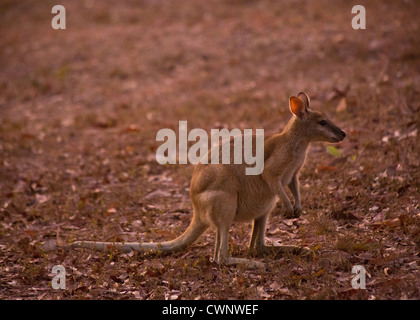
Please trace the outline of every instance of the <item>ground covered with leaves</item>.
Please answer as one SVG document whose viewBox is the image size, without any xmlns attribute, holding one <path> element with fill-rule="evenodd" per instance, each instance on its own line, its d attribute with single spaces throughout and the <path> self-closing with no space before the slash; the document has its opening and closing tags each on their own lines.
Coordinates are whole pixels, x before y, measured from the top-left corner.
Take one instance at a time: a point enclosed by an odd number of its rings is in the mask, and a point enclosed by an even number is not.
<svg viewBox="0 0 420 320">
<path fill-rule="evenodd" d="M 348 1 L 283 1 L 221 0 L 177 2 L 173 1 L 60 1 L 67 11 L 67 30 L 52 30 L 51 25 L 53 1 L 7 1 L 0 3 L 0 299 L 419 299 L 420 199 L 420 149 L 419 145 L 420 113 L 420 6 L 418 1 L 366 1 L 367 30 L 352 30 L 351 6 Z M 43 245 L 51 241 L 66 243 L 76 240 L 160 241 L 177 237 L 188 225 L 193 213 L 188 192 L 193 165 L 159 165 L 156 160 L 156 133 L 163 128 L 178 129 L 178 121 L 187 119 L 189 128 L 203 128 L 208 132 L 213 128 L 264 128 L 267 135 L 279 132 L 289 120 L 288 97 L 304 90 L 310 95 L 313 108 L 322 111 L 348 133 L 346 139 L 332 148 L 320 143 L 311 146 L 300 179 L 304 214 L 298 219 L 282 219 L 280 215 L 273 215 L 268 226 L 267 240 L 311 247 L 312 253 L 305 257 L 290 256 L 257 258 L 267 264 L 267 270 L 245 270 L 240 267 L 215 265 L 211 260 L 215 231 L 209 231 L 188 249 L 171 255 L 103 253 L 77 249 L 46 251 Z M 231 251 L 234 256 L 247 257 L 250 224 L 235 224 L 231 230 Z M 53 290 L 51 285 L 53 265 L 63 265 L 67 273 L 66 290 Z M 367 271 L 366 290 L 356 290 L 351 287 L 352 267 L 362 265 Z"/>
</svg>

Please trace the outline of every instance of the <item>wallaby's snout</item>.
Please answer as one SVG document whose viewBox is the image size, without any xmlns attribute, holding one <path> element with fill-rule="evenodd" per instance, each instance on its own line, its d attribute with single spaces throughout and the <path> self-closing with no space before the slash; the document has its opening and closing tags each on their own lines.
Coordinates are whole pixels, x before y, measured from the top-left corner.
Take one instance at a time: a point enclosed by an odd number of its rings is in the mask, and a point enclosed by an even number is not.
<svg viewBox="0 0 420 320">
<path fill-rule="evenodd" d="M 340 133 L 341 138 L 340 141 L 345 140 L 343 139 L 347 136 L 346 135 L 345 131 L 344 131 L 340 129 L 341 132 Z"/>
<path fill-rule="evenodd" d="M 319 140 L 333 143 L 343 141 L 346 135 L 344 131 L 334 124 L 329 120 L 324 121 L 326 122 L 324 126 L 320 130 L 320 136 L 321 136 Z"/>
</svg>

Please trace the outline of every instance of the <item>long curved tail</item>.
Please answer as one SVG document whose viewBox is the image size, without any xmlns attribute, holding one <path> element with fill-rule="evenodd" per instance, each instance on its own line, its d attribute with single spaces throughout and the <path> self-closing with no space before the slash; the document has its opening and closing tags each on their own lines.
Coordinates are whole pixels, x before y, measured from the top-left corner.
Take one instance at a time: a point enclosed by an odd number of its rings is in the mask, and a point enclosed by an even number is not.
<svg viewBox="0 0 420 320">
<path fill-rule="evenodd" d="M 191 222 L 191 223 L 183 234 L 173 240 L 157 243 L 122 242 L 107 242 L 85 241 L 77 241 L 62 247 L 65 248 L 85 248 L 100 251 L 107 251 L 111 249 L 115 249 L 122 252 L 140 251 L 138 252 L 150 251 L 174 252 L 185 248 L 197 240 L 204 232 L 208 227 L 208 225 L 198 219 L 195 213 Z"/>
</svg>

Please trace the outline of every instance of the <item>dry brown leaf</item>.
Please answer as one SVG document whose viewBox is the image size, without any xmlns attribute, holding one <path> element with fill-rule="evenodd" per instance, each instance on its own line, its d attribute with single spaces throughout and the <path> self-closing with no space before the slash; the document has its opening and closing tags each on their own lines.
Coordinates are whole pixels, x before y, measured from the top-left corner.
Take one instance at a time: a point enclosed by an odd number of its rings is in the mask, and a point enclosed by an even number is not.
<svg viewBox="0 0 420 320">
<path fill-rule="evenodd" d="M 335 166 L 329 166 L 321 165 L 316 168 L 317 173 L 318 172 L 324 172 L 333 171 L 337 170 L 337 167 Z"/>
<path fill-rule="evenodd" d="M 356 216 L 350 212 L 348 212 L 345 210 L 341 209 L 341 210 L 334 211 L 329 215 L 333 218 L 337 220 L 358 221 L 361 220 Z"/>
<path fill-rule="evenodd" d="M 110 216 L 112 214 L 117 213 L 117 210 L 113 207 L 111 206 L 106 212 L 106 216 Z"/>
<path fill-rule="evenodd" d="M 339 102 L 336 108 L 336 111 L 339 112 L 345 111 L 347 109 L 347 105 L 346 98 L 343 97 Z"/>
<path fill-rule="evenodd" d="M 323 268 L 314 274 L 313 273 L 313 277 L 320 277 L 326 270 L 326 268 Z"/>
<path fill-rule="evenodd" d="M 140 130 L 139 126 L 135 124 L 131 124 L 123 130 L 122 129 L 122 133 L 139 132 Z"/>
<path fill-rule="evenodd" d="M 49 197 L 45 195 L 37 194 L 36 193 L 35 198 L 37 203 L 41 204 L 47 202 L 49 199 Z"/>
<path fill-rule="evenodd" d="M 36 236 L 37 232 L 34 230 L 24 230 L 24 233 L 29 236 L 33 238 Z"/>
<path fill-rule="evenodd" d="M 158 198 L 167 197 L 171 196 L 171 193 L 169 192 L 158 189 L 150 193 L 144 197 L 144 200 L 149 200 Z"/>
</svg>

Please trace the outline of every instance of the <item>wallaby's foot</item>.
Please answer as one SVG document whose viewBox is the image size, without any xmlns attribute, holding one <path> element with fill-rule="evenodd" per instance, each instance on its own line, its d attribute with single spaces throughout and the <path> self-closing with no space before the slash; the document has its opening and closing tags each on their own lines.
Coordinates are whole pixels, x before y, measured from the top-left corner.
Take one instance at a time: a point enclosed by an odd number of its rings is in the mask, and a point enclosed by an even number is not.
<svg viewBox="0 0 420 320">
<path fill-rule="evenodd" d="M 269 246 L 263 245 L 265 246 L 258 247 L 255 251 L 258 255 L 262 255 L 266 254 L 271 255 L 278 255 L 293 254 L 303 256 L 307 255 L 310 251 L 310 249 L 306 247 L 295 246 L 291 245 L 280 245 L 274 246 L 276 245 Z"/>
<path fill-rule="evenodd" d="M 223 261 L 217 260 L 213 260 L 219 265 L 239 265 L 243 266 L 247 269 L 255 269 L 266 270 L 267 267 L 266 264 L 255 260 L 243 258 L 226 257 Z"/>
</svg>

